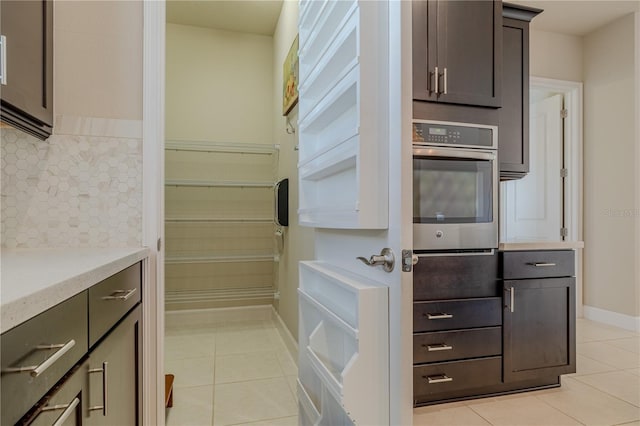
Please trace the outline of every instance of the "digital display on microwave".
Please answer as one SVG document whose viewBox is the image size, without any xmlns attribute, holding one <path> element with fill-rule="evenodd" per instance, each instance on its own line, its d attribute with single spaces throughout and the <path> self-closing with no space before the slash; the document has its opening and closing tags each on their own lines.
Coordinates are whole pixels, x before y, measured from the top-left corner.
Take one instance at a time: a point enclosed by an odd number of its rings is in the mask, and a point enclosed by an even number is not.
<svg viewBox="0 0 640 426">
<path fill-rule="evenodd" d="M 492 202 L 492 185 L 491 164 L 487 161 L 434 160 L 425 158 L 414 158 L 413 185 L 413 211 L 414 223 L 487 223 L 493 221 Z"/>
<path fill-rule="evenodd" d="M 429 127 L 429 134 L 432 135 L 441 135 L 443 136 L 447 134 L 447 130 L 444 128 L 439 128 Z"/>
</svg>

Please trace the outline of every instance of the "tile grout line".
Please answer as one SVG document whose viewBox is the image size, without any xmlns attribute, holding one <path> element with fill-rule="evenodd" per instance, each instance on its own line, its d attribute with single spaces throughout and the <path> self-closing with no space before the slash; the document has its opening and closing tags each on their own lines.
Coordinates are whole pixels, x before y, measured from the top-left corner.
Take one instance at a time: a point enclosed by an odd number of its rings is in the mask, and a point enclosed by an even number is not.
<svg viewBox="0 0 640 426">
<path fill-rule="evenodd" d="M 581 380 L 580 381 L 578 376 L 574 378 L 580 382 L 580 383 L 598 391 L 606 394 L 607 395 L 625 403 L 639 408 L 640 410 L 640 406 L 637 405 L 625 400 L 621 398 L 616 395 L 614 395 L 603 389 L 598 388 L 588 383 Z M 615 371 L 606 372 L 600 373 L 596 373 L 592 375 L 599 374 L 605 374 L 619 372 L 624 372 L 624 370 L 617 370 Z M 628 373 L 627 374 L 634 376 L 632 374 Z"/>
</svg>

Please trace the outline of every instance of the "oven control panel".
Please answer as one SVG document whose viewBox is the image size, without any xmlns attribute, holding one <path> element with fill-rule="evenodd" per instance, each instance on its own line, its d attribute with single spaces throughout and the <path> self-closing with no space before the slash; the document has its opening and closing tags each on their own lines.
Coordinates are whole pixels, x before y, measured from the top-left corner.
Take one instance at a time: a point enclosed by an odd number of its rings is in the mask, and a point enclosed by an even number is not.
<svg viewBox="0 0 640 426">
<path fill-rule="evenodd" d="M 496 139 L 493 133 L 495 129 L 490 126 L 485 126 L 457 123 L 447 123 L 423 121 L 417 120 L 413 122 L 413 143 L 438 145 L 443 146 L 460 146 L 488 148 L 496 148 Z"/>
</svg>

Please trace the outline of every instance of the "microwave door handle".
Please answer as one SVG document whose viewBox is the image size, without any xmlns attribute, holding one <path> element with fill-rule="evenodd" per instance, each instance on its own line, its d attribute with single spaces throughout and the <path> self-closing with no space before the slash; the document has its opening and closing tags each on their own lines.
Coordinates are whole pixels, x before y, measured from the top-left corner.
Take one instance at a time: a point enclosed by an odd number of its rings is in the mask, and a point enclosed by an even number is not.
<svg viewBox="0 0 640 426">
<path fill-rule="evenodd" d="M 413 156 L 442 157 L 487 160 L 495 160 L 496 156 L 495 152 L 480 151 L 461 149 L 458 148 L 454 149 L 431 147 L 416 147 L 413 151 Z"/>
</svg>

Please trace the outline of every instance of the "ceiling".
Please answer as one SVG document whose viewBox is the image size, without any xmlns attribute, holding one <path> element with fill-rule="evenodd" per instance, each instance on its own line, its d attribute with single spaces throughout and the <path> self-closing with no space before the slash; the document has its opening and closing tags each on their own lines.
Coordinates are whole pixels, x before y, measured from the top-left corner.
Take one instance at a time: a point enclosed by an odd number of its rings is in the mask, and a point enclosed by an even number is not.
<svg viewBox="0 0 640 426">
<path fill-rule="evenodd" d="M 168 0 L 167 5 L 167 22 L 195 26 L 265 35 L 273 35 L 277 24 L 283 0 Z M 640 1 L 636 0 L 508 0 L 509 2 L 544 9 L 544 12 L 533 20 L 531 28 L 535 30 L 549 31 L 582 36 L 624 15 L 640 10 Z"/>
<path fill-rule="evenodd" d="M 619 1 L 614 0 L 519 0 L 507 0 L 508 2 L 544 9 L 543 13 L 539 15 L 532 21 L 531 28 L 537 30 L 555 32 L 580 36 L 585 35 L 618 18 L 635 11 L 640 11 L 640 1 L 636 0 Z"/>
<path fill-rule="evenodd" d="M 168 0 L 166 11 L 166 21 L 170 23 L 257 34 L 273 36 L 284 0 Z"/>
</svg>

